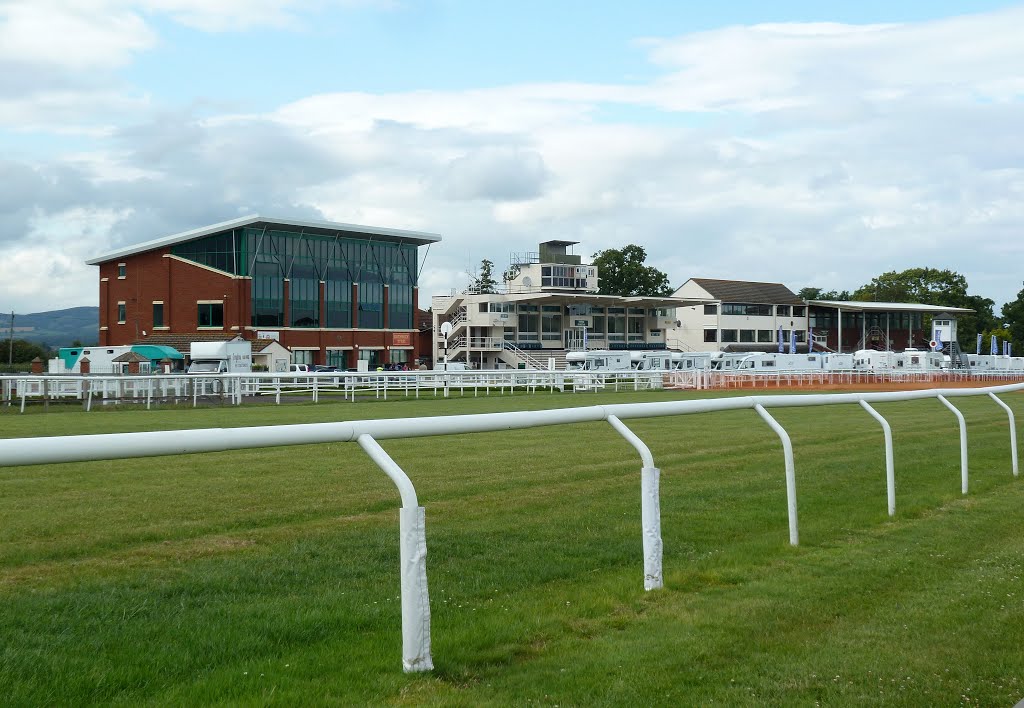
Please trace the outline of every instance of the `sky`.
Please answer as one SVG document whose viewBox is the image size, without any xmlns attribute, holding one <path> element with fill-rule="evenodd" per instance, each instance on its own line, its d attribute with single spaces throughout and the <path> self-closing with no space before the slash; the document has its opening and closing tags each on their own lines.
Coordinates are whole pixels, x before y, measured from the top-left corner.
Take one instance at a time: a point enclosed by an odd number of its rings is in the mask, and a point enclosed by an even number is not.
<svg viewBox="0 0 1024 708">
<path fill-rule="evenodd" d="M 1002 303 L 1015 299 L 1024 279 L 1024 4 L 981 0 L 832 3 L 786 0 L 717 3 L 641 0 L 632 3 L 564 0 L 0 0 L 0 312 L 30 313 L 98 303 L 98 269 L 84 262 L 118 248 L 249 214 L 323 220 L 433 232 L 444 240 L 421 253 L 420 301 L 464 287 L 484 258 L 503 271 L 512 253 L 535 251 L 542 240 L 570 240 L 585 262 L 598 251 L 637 243 L 677 287 L 692 277 L 782 282 L 795 291 L 806 286 L 852 291 L 881 273 L 915 267 L 949 268 L 966 275 L 972 293 Z"/>
</svg>

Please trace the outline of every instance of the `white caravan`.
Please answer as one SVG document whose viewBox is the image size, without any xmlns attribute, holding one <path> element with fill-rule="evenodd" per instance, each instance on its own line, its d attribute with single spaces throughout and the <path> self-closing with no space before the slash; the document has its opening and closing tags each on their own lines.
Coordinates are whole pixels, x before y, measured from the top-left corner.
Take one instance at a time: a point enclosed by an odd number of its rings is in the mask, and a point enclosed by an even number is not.
<svg viewBox="0 0 1024 708">
<path fill-rule="evenodd" d="M 566 354 L 567 368 L 571 370 L 600 371 L 628 371 L 632 369 L 630 352 L 626 351 L 593 350 L 582 352 L 570 352 Z"/>
<path fill-rule="evenodd" d="M 821 354 L 822 360 L 822 369 L 829 371 L 850 371 L 854 369 L 854 354 L 825 353 Z"/>
<path fill-rule="evenodd" d="M 639 357 L 633 356 L 635 368 L 642 371 L 659 370 L 687 370 L 708 368 L 709 363 L 712 356 L 712 352 L 675 352 L 665 350 L 661 351 L 649 351 L 635 352 Z"/>
<path fill-rule="evenodd" d="M 816 353 L 808 354 L 768 353 L 760 352 L 746 355 L 738 364 L 737 369 L 744 372 L 752 371 L 806 371 L 821 370 L 823 355 Z"/>
</svg>

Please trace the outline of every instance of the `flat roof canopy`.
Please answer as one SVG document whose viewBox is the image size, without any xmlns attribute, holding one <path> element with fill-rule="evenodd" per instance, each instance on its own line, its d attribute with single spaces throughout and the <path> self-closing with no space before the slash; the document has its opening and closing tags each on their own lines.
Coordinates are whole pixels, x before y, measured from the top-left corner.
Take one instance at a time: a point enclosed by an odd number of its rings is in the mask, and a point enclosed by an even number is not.
<svg viewBox="0 0 1024 708">
<path fill-rule="evenodd" d="M 310 234 L 326 236 L 335 236 L 357 234 L 369 236 L 373 240 L 426 245 L 441 241 L 441 235 L 431 233 L 351 224 L 338 222 L 314 221 L 275 218 L 252 215 L 207 226 L 156 239 L 109 253 L 87 261 L 87 265 L 96 265 L 127 256 L 194 240 L 217 233 L 248 226 L 263 227 L 270 229 L 300 230 Z"/>
<path fill-rule="evenodd" d="M 854 301 L 808 300 L 807 305 L 832 308 L 847 312 L 916 312 L 928 314 L 942 313 L 959 314 L 974 313 L 973 309 L 942 306 L 917 303 L 907 303 Z"/>
<path fill-rule="evenodd" d="M 656 296 L 627 296 L 605 295 L 594 293 L 563 293 L 541 292 L 537 293 L 494 294 L 510 301 L 520 302 L 534 300 L 542 300 L 563 299 L 585 301 L 607 305 L 643 305 L 649 307 L 681 307 L 699 305 L 713 300 Z"/>
</svg>

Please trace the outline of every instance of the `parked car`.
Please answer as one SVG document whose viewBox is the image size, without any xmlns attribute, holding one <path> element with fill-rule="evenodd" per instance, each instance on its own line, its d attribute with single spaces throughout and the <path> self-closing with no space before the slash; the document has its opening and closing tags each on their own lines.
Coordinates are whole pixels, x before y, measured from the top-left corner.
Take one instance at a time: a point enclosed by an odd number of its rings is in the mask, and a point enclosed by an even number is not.
<svg viewBox="0 0 1024 708">
<path fill-rule="evenodd" d="M 289 372 L 294 373 L 310 373 L 310 366 L 306 364 L 291 364 L 289 368 Z"/>
</svg>

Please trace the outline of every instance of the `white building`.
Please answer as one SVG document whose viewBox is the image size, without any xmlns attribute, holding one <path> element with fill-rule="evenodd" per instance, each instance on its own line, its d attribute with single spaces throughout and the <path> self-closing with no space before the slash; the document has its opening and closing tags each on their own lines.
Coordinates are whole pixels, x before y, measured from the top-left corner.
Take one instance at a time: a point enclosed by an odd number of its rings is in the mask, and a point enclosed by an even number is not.
<svg viewBox="0 0 1024 708">
<path fill-rule="evenodd" d="M 780 337 L 784 348 L 788 351 L 791 339 L 795 338 L 797 351 L 806 351 L 808 323 L 806 303 L 783 284 L 696 278 L 690 278 L 674 294 L 675 298 L 703 303 L 676 308 L 676 322 L 668 329 L 666 342 L 669 348 L 684 351 L 778 351 Z"/>
<path fill-rule="evenodd" d="M 565 353 L 590 349 L 627 350 L 655 350 L 667 348 L 666 329 L 676 321 L 675 309 L 690 301 L 674 297 L 625 297 L 597 294 L 599 275 L 597 266 L 584 264 L 580 256 L 569 253 L 567 249 L 578 242 L 548 241 L 540 245 L 539 252 L 515 255 L 503 284 L 493 288 L 494 292 L 467 291 L 432 298 L 434 334 L 433 358 L 435 362 L 443 361 L 446 343 L 449 361 L 461 361 L 475 368 L 565 368 Z M 445 339 L 442 328 L 443 323 L 451 324 L 450 334 Z"/>
</svg>

